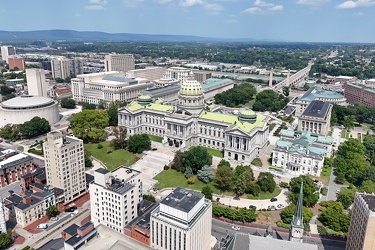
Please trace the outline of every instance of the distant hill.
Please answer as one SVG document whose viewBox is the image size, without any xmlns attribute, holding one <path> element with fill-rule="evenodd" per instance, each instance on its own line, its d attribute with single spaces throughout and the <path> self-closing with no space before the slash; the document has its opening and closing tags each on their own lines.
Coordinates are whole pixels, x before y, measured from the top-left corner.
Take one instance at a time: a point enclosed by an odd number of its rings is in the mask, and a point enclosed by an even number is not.
<svg viewBox="0 0 375 250">
<path fill-rule="evenodd" d="M 93 31 L 85 31 L 63 30 L 41 30 L 37 31 L 0 31 L 0 42 L 8 41 L 27 40 L 63 40 L 94 41 L 112 41 L 116 42 L 125 41 L 154 41 L 177 42 L 207 42 L 222 41 L 220 42 L 229 41 L 243 41 L 241 42 L 250 41 L 254 41 L 254 39 L 234 39 L 214 38 L 193 36 L 183 35 L 153 35 L 143 34 L 121 33 L 109 33 Z"/>
</svg>

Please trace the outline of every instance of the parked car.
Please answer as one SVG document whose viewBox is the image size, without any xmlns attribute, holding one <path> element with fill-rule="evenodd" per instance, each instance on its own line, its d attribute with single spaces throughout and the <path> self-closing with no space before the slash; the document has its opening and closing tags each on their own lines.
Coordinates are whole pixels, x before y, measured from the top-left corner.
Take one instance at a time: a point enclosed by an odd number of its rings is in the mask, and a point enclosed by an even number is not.
<svg viewBox="0 0 375 250">
<path fill-rule="evenodd" d="M 232 229 L 238 231 L 240 230 L 240 227 L 236 226 L 232 226 Z"/>
<path fill-rule="evenodd" d="M 234 197 L 233 200 L 240 200 L 240 198 L 238 197 Z"/>
<path fill-rule="evenodd" d="M 71 217 L 73 217 L 78 214 L 78 210 L 76 210 L 71 213 Z"/>
<path fill-rule="evenodd" d="M 47 229 L 48 228 L 48 224 L 44 223 L 40 224 L 37 226 L 37 229 Z"/>
<path fill-rule="evenodd" d="M 256 210 L 258 208 L 254 205 L 250 205 L 249 208 L 252 209 Z"/>
<path fill-rule="evenodd" d="M 65 212 L 72 212 L 76 210 L 78 208 L 76 206 L 72 206 L 70 207 L 66 209 L 65 208 Z"/>
<path fill-rule="evenodd" d="M 272 210 L 276 210 L 276 207 L 273 205 L 271 205 L 267 207 L 269 208 L 267 209 Z"/>
<path fill-rule="evenodd" d="M 274 197 L 269 200 L 272 202 L 278 201 L 277 200 L 277 198 Z"/>
<path fill-rule="evenodd" d="M 279 205 L 278 203 L 277 208 L 281 209 L 279 208 L 284 208 L 284 205 L 280 204 Z"/>
<path fill-rule="evenodd" d="M 58 221 L 59 219 L 59 217 L 51 217 L 50 220 L 53 221 Z"/>
</svg>

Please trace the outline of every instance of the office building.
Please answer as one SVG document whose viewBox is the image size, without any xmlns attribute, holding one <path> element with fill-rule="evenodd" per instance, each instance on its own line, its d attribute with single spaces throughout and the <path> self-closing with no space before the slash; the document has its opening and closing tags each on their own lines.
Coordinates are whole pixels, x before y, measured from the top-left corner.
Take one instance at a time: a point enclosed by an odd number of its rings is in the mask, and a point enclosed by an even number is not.
<svg viewBox="0 0 375 250">
<path fill-rule="evenodd" d="M 212 78 L 212 73 L 210 72 L 203 72 L 197 71 L 195 72 L 194 73 L 194 79 L 201 83 L 207 82 L 206 81 L 207 79 Z"/>
<path fill-rule="evenodd" d="M 8 59 L 9 69 L 12 70 L 24 71 L 25 69 L 25 59 L 23 58 L 18 58 L 14 56 L 9 56 Z"/>
<path fill-rule="evenodd" d="M 78 102 L 84 102 L 96 105 L 103 101 L 106 105 L 113 101 L 130 102 L 137 99 L 143 92 L 143 91 L 153 87 L 153 83 L 146 81 L 140 81 L 137 79 L 127 78 L 123 72 L 112 71 L 114 72 L 106 72 L 87 74 L 79 75 L 71 80 L 73 99 Z"/>
<path fill-rule="evenodd" d="M 151 214 L 151 248 L 158 250 L 173 250 L 175 249 L 188 250 L 192 249 L 197 250 L 205 250 L 209 247 L 211 240 L 212 214 L 212 209 L 211 202 L 205 199 L 203 194 L 177 187 L 166 197 L 161 201 L 159 206 Z"/>
<path fill-rule="evenodd" d="M 168 68 L 165 74 L 164 78 L 171 79 L 175 79 L 180 81 L 180 83 L 182 83 L 186 80 L 191 78 L 189 76 L 191 72 L 191 69 L 189 69 L 182 67 L 170 67 L 172 68 Z"/>
<path fill-rule="evenodd" d="M 9 63 L 9 59 L 8 61 L 9 56 L 16 55 L 16 50 L 14 46 L 8 45 L 3 45 L 5 46 L 1 46 L 1 52 L 2 60 L 5 61 L 7 62 L 5 63 Z"/>
<path fill-rule="evenodd" d="M 134 55 L 130 54 L 109 54 L 104 56 L 105 71 L 107 72 L 112 71 L 116 71 L 127 72 L 130 70 L 134 70 L 135 68 L 135 62 Z"/>
<path fill-rule="evenodd" d="M 45 74 L 43 69 L 29 68 L 31 69 L 26 69 L 26 76 L 28 92 L 29 95 L 34 96 L 47 97 L 47 84 L 48 84 L 45 79 Z"/>
<path fill-rule="evenodd" d="M 126 225 L 131 221 L 137 217 L 137 210 L 139 202 L 142 200 L 142 184 L 140 172 L 126 167 L 121 168 L 116 170 L 116 176 L 108 170 L 103 168 L 100 168 L 94 171 L 94 182 L 90 184 L 89 188 L 90 192 L 91 220 L 96 227 L 101 224 L 118 232 L 123 233 Z"/>
<path fill-rule="evenodd" d="M 6 222 L 5 218 L 4 209 L 3 199 L 0 195 L 0 233 L 6 233 L 7 229 L 6 226 Z"/>
<path fill-rule="evenodd" d="M 150 81 L 154 81 L 159 79 L 163 77 L 166 71 L 166 68 L 160 67 L 146 67 L 148 68 L 140 69 L 136 69 L 127 71 L 126 76 L 130 78 L 144 78 Z"/>
<path fill-rule="evenodd" d="M 76 138 L 63 135 L 60 131 L 52 131 L 47 134 L 47 141 L 43 143 L 47 184 L 48 185 L 59 188 L 64 190 L 64 197 L 65 199 L 64 204 L 68 204 L 86 193 L 86 182 L 85 173 L 84 154 L 83 141 Z"/>
<path fill-rule="evenodd" d="M 352 104 L 359 103 L 366 105 L 366 106 L 375 107 L 375 89 L 373 85 L 374 84 L 355 84 L 347 83 L 345 86 L 344 95 L 348 102 Z"/>
<path fill-rule="evenodd" d="M 346 250 L 375 250 L 375 194 L 357 193 L 355 195 L 354 202 L 351 214 L 351 218 L 347 241 L 346 246 Z"/>
<path fill-rule="evenodd" d="M 301 116 L 307 107 L 312 101 L 317 100 L 332 103 L 334 103 L 342 105 L 346 103 L 346 98 L 342 95 L 336 92 L 322 89 L 321 87 L 315 86 L 306 91 L 304 95 L 299 99 L 296 102 L 296 109 L 295 114 L 297 117 Z"/>
<path fill-rule="evenodd" d="M 330 123 L 332 108 L 332 104 L 323 101 L 313 100 L 298 119 L 298 125 L 297 129 L 301 131 L 309 131 L 316 134 L 327 136 L 330 130 Z"/>
<path fill-rule="evenodd" d="M 320 176 L 322 170 L 325 157 L 329 157 L 332 149 L 333 138 L 321 136 L 310 132 L 304 131 L 281 130 L 280 133 L 281 138 L 277 141 L 272 153 L 272 165 L 282 168 L 284 171 L 294 175 L 307 175 Z"/>
<path fill-rule="evenodd" d="M 69 64 L 70 76 L 71 78 L 76 77 L 79 75 L 84 73 L 83 66 L 83 61 L 81 59 L 77 58 L 72 58 L 74 59 L 69 59 Z"/>
<path fill-rule="evenodd" d="M 145 133 L 163 137 L 163 143 L 167 145 L 185 148 L 198 145 L 224 151 L 224 159 L 237 161 L 239 163 L 249 163 L 255 158 L 262 154 L 268 139 L 268 130 L 267 119 L 264 115 L 245 109 L 240 111 L 238 115 L 226 114 L 210 111 L 205 109 L 204 96 L 201 84 L 194 80 L 186 80 L 180 87 L 177 99 L 177 105 L 168 105 L 161 102 L 152 100 L 151 96 L 143 95 L 125 107 L 119 109 L 118 116 L 119 126 L 126 126 L 129 135 Z"/>
<path fill-rule="evenodd" d="M 64 57 L 59 57 L 51 59 L 51 66 L 52 78 L 54 79 L 58 78 L 65 79 L 68 77 L 70 77 L 70 60 Z"/>
<path fill-rule="evenodd" d="M 62 235 L 64 235 L 63 238 L 65 239 L 64 244 L 64 250 L 76 250 L 83 246 L 87 244 L 88 241 L 97 236 L 97 231 L 92 222 L 91 223 L 90 221 L 81 226 L 76 225 L 78 224 L 74 224 L 64 230 Z"/>
</svg>

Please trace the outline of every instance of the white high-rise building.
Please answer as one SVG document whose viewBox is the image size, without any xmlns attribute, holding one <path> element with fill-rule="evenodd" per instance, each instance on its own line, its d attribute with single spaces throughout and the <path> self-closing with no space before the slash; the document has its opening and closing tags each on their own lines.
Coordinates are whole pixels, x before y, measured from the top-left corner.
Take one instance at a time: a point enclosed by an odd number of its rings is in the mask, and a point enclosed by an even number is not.
<svg viewBox="0 0 375 250">
<path fill-rule="evenodd" d="M 43 69 L 32 68 L 30 69 L 26 69 L 26 76 L 28 91 L 29 95 L 47 97 L 47 83 L 45 79 L 45 74 Z"/>
<path fill-rule="evenodd" d="M 93 222 L 95 227 L 101 224 L 118 232 L 124 233 L 124 229 L 127 224 L 135 218 L 137 217 L 137 208 L 138 204 L 142 199 L 142 184 L 140 172 L 129 168 L 123 167 L 116 170 L 115 174 L 106 169 L 102 168 L 95 170 L 94 175 L 94 182 L 90 184 L 89 190 L 90 190 L 91 219 Z"/>
<path fill-rule="evenodd" d="M 6 223 L 4 213 L 4 208 L 3 199 L 0 195 L 0 233 L 5 233 L 7 229 L 6 228 Z"/>
<path fill-rule="evenodd" d="M 86 186 L 85 167 L 83 141 L 76 138 L 63 135 L 60 131 L 52 131 L 47 134 L 47 141 L 43 144 L 45 160 L 47 185 L 53 186 L 64 190 L 64 196 L 65 200 L 63 204 L 67 204 L 78 198 L 86 193 Z"/>
<path fill-rule="evenodd" d="M 139 69 L 129 70 L 126 74 L 126 76 L 132 78 L 144 78 L 148 80 L 153 81 L 157 80 L 163 77 L 166 71 L 166 68 L 160 67 L 148 67 L 143 69 Z"/>
<path fill-rule="evenodd" d="M 197 250 L 204 250 L 208 249 L 211 239 L 212 215 L 212 209 L 211 202 L 205 199 L 203 194 L 194 192 L 178 187 L 165 198 L 161 201 L 159 206 L 151 214 L 151 248 L 159 250 L 175 250 L 173 249 L 188 250 L 192 249 Z"/>
<path fill-rule="evenodd" d="M 2 60 L 6 61 L 6 63 L 9 63 L 8 58 L 12 55 L 16 55 L 16 50 L 14 46 L 8 45 L 3 45 L 5 46 L 1 46 L 1 52 Z"/>
<path fill-rule="evenodd" d="M 184 68 L 182 67 L 170 67 L 172 68 L 168 68 L 165 75 L 165 78 L 169 78 L 179 80 L 181 84 L 182 83 L 191 78 L 189 78 L 189 77 L 191 70 L 191 69 Z"/>
<path fill-rule="evenodd" d="M 134 55 L 130 54 L 107 54 L 109 55 L 105 55 L 104 62 L 105 66 L 105 70 L 106 72 L 111 71 L 119 71 L 126 72 L 130 70 L 134 70 L 135 68 L 135 62 Z"/>
<path fill-rule="evenodd" d="M 70 60 L 64 57 L 60 57 L 52 59 L 51 60 L 51 70 L 53 79 L 59 78 L 64 79 L 68 77 L 70 77 Z"/>
</svg>

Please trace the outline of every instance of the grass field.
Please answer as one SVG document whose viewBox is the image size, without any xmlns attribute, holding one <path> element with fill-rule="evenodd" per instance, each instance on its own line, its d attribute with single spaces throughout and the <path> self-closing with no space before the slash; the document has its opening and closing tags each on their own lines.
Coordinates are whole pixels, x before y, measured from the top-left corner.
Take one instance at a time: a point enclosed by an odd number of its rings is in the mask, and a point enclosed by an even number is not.
<svg viewBox="0 0 375 250">
<path fill-rule="evenodd" d="M 259 196 L 254 197 L 253 195 L 249 194 L 246 195 L 246 198 L 254 200 L 263 199 L 269 199 L 277 196 L 281 193 L 281 189 L 279 188 L 275 188 L 274 192 L 273 193 L 265 192 L 261 192 Z"/>
<path fill-rule="evenodd" d="M 92 154 L 92 156 L 103 162 L 109 170 L 112 170 L 122 165 L 127 166 L 128 166 L 134 163 L 136 158 L 134 154 L 126 150 L 113 150 L 113 148 L 111 153 L 107 153 L 107 149 L 110 148 L 110 142 L 101 142 L 100 144 L 104 147 L 100 149 L 97 148 L 98 143 L 93 143 L 85 144 L 84 147 L 87 150 Z"/>
<path fill-rule="evenodd" d="M 163 138 L 162 137 L 148 134 L 149 139 L 152 141 L 162 143 Z"/>
<path fill-rule="evenodd" d="M 223 152 L 220 150 L 218 150 L 210 148 L 204 147 L 210 155 L 222 158 L 224 157 Z"/>
<path fill-rule="evenodd" d="M 256 158 L 250 163 L 253 165 L 260 167 L 262 167 L 262 163 L 260 158 Z"/>
<path fill-rule="evenodd" d="M 341 137 L 342 138 L 349 139 L 349 134 L 346 130 L 342 130 Z"/>
<path fill-rule="evenodd" d="M 183 173 L 177 172 L 177 171 L 173 169 L 168 169 L 170 170 L 165 170 L 160 173 L 156 176 L 153 178 L 159 182 L 154 186 L 158 188 L 158 189 L 162 189 L 170 187 L 178 187 L 186 188 L 198 191 L 200 192 L 204 186 L 208 185 L 213 191 L 213 193 L 220 194 L 222 193 L 215 187 L 215 186 L 213 182 L 206 184 L 198 180 L 196 176 L 195 175 L 196 181 L 194 184 L 190 185 L 187 183 L 187 179 L 184 177 Z"/>
</svg>

